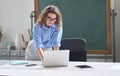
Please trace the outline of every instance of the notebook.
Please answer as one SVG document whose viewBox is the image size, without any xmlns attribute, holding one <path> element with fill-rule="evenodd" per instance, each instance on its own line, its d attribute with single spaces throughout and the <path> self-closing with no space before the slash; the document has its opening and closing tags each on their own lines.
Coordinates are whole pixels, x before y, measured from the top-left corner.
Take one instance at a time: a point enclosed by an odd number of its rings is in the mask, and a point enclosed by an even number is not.
<svg viewBox="0 0 120 76">
<path fill-rule="evenodd" d="M 54 51 L 53 50 L 51 51 L 44 51 L 44 59 L 43 66 L 47 67 L 48 66 L 60 66 L 58 67 L 63 66 L 67 66 L 69 61 L 69 50 L 62 50 L 56 51 L 58 50 Z"/>
</svg>

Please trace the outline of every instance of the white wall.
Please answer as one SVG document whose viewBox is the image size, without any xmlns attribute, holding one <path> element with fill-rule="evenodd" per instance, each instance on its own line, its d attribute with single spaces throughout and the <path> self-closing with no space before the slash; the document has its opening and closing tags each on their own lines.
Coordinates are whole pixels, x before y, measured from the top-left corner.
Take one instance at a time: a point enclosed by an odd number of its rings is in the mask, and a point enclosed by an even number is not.
<svg viewBox="0 0 120 76">
<path fill-rule="evenodd" d="M 111 9 L 114 9 L 115 5 L 115 1 L 114 3 L 115 0 L 110 0 L 111 2 Z"/>
<path fill-rule="evenodd" d="M 32 10 L 33 12 L 34 8 L 34 0 L 0 0 L 0 26 L 3 26 L 3 33 L 2 42 L 0 42 L 0 47 L 6 47 L 5 44 L 7 42 L 14 42 L 15 36 L 16 33 L 20 33 L 24 35 L 25 38 L 28 42 L 29 38 L 29 35 L 27 30 L 30 29 L 31 25 L 30 15 Z"/>
<path fill-rule="evenodd" d="M 115 16 L 115 61 L 116 61 L 120 62 L 120 0 L 115 0 L 115 11 L 117 14 L 117 16 Z"/>
<path fill-rule="evenodd" d="M 114 24 L 115 30 L 114 28 L 115 32 L 115 50 L 113 50 L 114 52 L 115 60 L 113 61 L 120 62 L 120 0 L 111 0 L 111 8 L 115 10 L 115 12 L 117 15 L 115 17 L 115 26 Z"/>
</svg>

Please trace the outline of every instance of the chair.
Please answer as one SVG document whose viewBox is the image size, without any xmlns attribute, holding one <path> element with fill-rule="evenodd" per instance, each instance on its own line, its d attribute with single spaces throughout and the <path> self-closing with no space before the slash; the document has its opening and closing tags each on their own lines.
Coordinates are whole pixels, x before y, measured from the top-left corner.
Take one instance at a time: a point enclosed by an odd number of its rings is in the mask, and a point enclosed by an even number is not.
<svg viewBox="0 0 120 76">
<path fill-rule="evenodd" d="M 60 49 L 62 50 L 69 49 L 70 51 L 70 61 L 87 61 L 86 48 L 86 40 L 81 38 L 63 38 L 61 41 L 61 45 Z"/>
</svg>

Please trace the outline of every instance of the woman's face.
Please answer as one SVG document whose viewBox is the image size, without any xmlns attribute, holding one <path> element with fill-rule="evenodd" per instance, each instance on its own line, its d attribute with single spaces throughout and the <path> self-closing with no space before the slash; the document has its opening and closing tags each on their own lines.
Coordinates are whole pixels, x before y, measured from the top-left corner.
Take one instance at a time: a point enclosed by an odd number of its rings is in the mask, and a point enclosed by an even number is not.
<svg viewBox="0 0 120 76">
<path fill-rule="evenodd" d="M 55 13 L 48 13 L 47 17 L 46 18 L 46 26 L 50 27 L 51 26 L 56 22 L 56 17 L 57 17 Z"/>
</svg>

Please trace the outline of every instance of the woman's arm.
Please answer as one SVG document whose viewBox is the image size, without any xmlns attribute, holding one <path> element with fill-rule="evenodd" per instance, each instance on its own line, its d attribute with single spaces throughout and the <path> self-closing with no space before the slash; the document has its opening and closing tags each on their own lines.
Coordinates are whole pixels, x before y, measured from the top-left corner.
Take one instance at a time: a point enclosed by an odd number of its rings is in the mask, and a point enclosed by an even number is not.
<svg viewBox="0 0 120 76">
<path fill-rule="evenodd" d="M 42 62 L 44 61 L 44 56 L 42 48 L 38 48 L 38 53 Z"/>
</svg>

